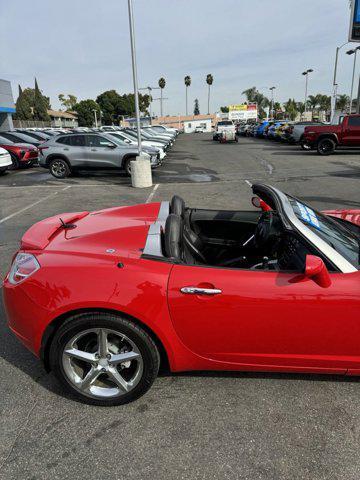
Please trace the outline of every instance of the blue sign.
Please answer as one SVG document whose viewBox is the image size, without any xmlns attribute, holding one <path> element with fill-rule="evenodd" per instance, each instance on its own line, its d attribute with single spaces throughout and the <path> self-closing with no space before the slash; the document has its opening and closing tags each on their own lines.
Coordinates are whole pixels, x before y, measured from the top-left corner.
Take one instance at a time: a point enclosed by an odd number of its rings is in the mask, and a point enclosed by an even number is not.
<svg viewBox="0 0 360 480">
<path fill-rule="evenodd" d="M 360 24 L 360 1 L 358 0 L 356 0 L 354 12 L 354 22 Z"/>
<path fill-rule="evenodd" d="M 352 9 L 351 21 L 350 23 L 349 40 L 351 42 L 360 42 L 360 0 L 353 0 Z"/>
</svg>

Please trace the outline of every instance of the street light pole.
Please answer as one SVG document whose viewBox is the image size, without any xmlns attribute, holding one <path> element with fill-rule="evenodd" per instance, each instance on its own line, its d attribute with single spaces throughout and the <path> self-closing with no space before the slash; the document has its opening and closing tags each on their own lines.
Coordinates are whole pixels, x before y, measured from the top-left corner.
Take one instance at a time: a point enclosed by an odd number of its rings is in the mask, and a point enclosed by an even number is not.
<svg viewBox="0 0 360 480">
<path fill-rule="evenodd" d="M 356 69 L 357 51 L 360 50 L 360 47 L 357 47 L 357 48 L 350 50 L 346 52 L 349 55 L 354 55 L 353 69 L 352 76 L 351 88 L 350 95 L 350 99 L 349 114 L 353 113 L 352 112 L 352 105 L 353 93 L 355 74 Z"/>
<path fill-rule="evenodd" d="M 148 156 L 142 155 L 142 149 L 141 134 L 140 121 L 139 98 L 136 58 L 134 20 L 132 0 L 128 0 L 129 25 L 130 29 L 130 34 L 131 52 L 132 60 L 133 82 L 134 91 L 135 107 L 137 130 L 138 149 L 139 155 L 133 160 L 127 161 L 127 174 L 131 173 L 132 186 L 136 188 L 143 188 L 152 186 L 152 177 L 150 161 Z"/>
<path fill-rule="evenodd" d="M 336 111 L 337 95 L 337 90 L 338 86 L 337 81 L 338 58 L 340 50 L 350 42 L 346 42 L 340 46 L 339 45 L 336 49 L 335 61 L 334 70 L 333 85 L 334 89 L 333 94 L 333 110 L 331 114 L 331 118 L 332 120 L 334 116 Z"/>
<path fill-rule="evenodd" d="M 304 108 L 304 113 L 308 112 L 307 111 L 307 107 L 308 89 L 308 75 L 313 72 L 313 69 L 309 69 L 305 71 L 301 74 L 304 75 L 306 77 L 305 88 Z"/>
<path fill-rule="evenodd" d="M 138 147 L 139 155 L 141 155 L 142 147 L 141 141 L 140 120 L 139 102 L 138 91 L 137 68 L 136 59 L 135 38 L 133 13 L 132 0 L 128 0 L 129 23 L 130 33 L 131 52 L 132 60 L 133 82 L 134 93 L 135 103 L 135 109 L 137 129 L 137 133 Z"/>
<path fill-rule="evenodd" d="M 99 127 L 98 126 L 97 119 L 97 114 L 96 109 L 93 109 L 95 120 L 95 128 Z"/>
<path fill-rule="evenodd" d="M 269 89 L 271 92 L 271 107 L 272 117 L 274 120 L 274 90 L 277 88 L 274 86 L 272 87 L 269 88 Z"/>
</svg>

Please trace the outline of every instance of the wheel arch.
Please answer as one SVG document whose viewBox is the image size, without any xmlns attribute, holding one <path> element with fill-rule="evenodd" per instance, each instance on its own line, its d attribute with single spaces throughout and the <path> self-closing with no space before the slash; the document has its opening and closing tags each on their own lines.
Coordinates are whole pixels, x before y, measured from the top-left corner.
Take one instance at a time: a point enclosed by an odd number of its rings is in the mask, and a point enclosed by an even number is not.
<svg viewBox="0 0 360 480">
<path fill-rule="evenodd" d="M 55 159 L 63 159 L 68 165 L 71 170 L 71 165 L 69 160 L 65 155 L 56 153 L 52 153 L 54 154 L 49 154 L 47 158 L 46 159 L 46 166 L 49 166 L 51 161 Z"/>
<path fill-rule="evenodd" d="M 170 366 L 169 357 L 163 343 L 158 336 L 150 327 L 140 320 L 122 311 L 105 308 L 83 308 L 81 309 L 71 310 L 53 319 L 47 326 L 42 336 L 39 355 L 44 365 L 46 371 L 49 372 L 50 370 L 49 354 L 52 341 L 56 332 L 65 321 L 75 315 L 83 313 L 108 313 L 119 317 L 123 317 L 139 326 L 150 336 L 157 346 L 160 356 L 160 371 L 165 372 L 170 371 Z"/>
<path fill-rule="evenodd" d="M 121 165 L 124 170 L 125 166 L 125 163 L 127 160 L 132 158 L 135 159 L 137 155 L 135 154 L 137 153 L 128 153 L 123 156 Z"/>
<path fill-rule="evenodd" d="M 320 135 L 319 136 L 317 142 L 319 142 L 324 139 L 329 139 L 333 140 L 336 144 L 337 146 L 339 142 L 338 140 L 338 136 L 334 133 L 325 133 Z"/>
</svg>

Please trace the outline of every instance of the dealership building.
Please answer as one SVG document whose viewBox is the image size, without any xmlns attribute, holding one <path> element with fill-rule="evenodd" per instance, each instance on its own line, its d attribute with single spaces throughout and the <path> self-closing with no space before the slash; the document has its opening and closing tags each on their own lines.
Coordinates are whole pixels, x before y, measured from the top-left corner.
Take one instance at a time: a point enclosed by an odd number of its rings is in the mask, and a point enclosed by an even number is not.
<svg viewBox="0 0 360 480">
<path fill-rule="evenodd" d="M 13 125 L 12 116 L 15 112 L 15 107 L 10 82 L 6 80 L 0 79 L 0 131 L 11 130 L 13 129 Z"/>
</svg>

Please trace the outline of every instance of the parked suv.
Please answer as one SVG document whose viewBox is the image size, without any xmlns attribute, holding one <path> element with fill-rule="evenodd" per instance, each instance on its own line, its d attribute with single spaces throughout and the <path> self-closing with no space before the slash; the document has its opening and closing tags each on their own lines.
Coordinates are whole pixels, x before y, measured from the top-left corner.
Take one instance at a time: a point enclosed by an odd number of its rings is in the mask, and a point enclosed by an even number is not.
<svg viewBox="0 0 360 480">
<path fill-rule="evenodd" d="M 304 135 L 304 142 L 312 148 L 316 148 L 318 153 L 321 155 L 329 155 L 333 153 L 337 147 L 360 147 L 360 115 L 346 115 L 339 118 L 339 124 L 335 125 L 311 126 L 305 128 Z"/>
<path fill-rule="evenodd" d="M 125 171 L 127 175 L 131 175 L 131 167 L 130 163 L 138 154 L 138 150 L 134 146 L 121 144 L 113 137 L 106 133 L 97 134 L 95 133 L 85 133 L 83 134 L 74 134 L 60 135 L 47 141 L 39 147 L 40 154 L 39 159 L 40 165 L 49 169 L 51 174 L 57 178 L 66 178 L 73 172 L 77 170 L 116 169 L 120 169 Z M 156 166 L 160 163 L 157 155 L 151 156 L 145 153 L 143 154 L 149 157 L 152 167 Z"/>
<path fill-rule="evenodd" d="M 16 143 L 0 135 L 0 146 L 9 152 L 12 162 L 12 166 L 8 169 L 17 169 L 21 167 L 30 167 L 38 162 L 38 149 L 34 146 L 29 144 L 23 143 Z"/>
<path fill-rule="evenodd" d="M 4 149 L 0 147 L 0 175 L 3 175 L 10 166 L 12 165 L 12 161 L 10 155 L 7 150 Z"/>
</svg>

